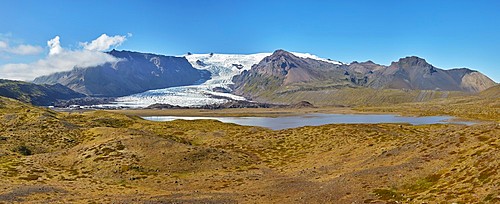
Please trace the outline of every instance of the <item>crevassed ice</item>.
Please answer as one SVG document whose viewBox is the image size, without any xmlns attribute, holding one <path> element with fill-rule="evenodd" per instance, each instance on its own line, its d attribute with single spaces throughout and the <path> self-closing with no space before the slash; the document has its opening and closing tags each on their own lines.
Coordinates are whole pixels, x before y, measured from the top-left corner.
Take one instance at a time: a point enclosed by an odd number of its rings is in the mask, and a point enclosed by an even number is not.
<svg viewBox="0 0 500 204">
<path fill-rule="evenodd" d="M 193 85 L 151 90 L 141 93 L 118 98 L 114 105 L 138 108 L 145 107 L 156 103 L 183 106 L 200 106 L 210 104 L 218 104 L 227 102 L 226 97 L 235 100 L 247 100 L 243 97 L 227 93 L 214 92 L 213 89 L 217 87 L 225 88 L 229 90 L 229 85 L 233 84 L 232 78 L 245 70 L 249 70 L 254 64 L 258 64 L 261 60 L 273 53 L 258 53 L 256 54 L 193 54 L 184 56 L 191 64 L 195 68 L 208 71 L 212 74 L 212 78 L 198 85 Z M 339 62 L 320 58 L 314 55 L 306 53 L 292 53 L 299 57 L 310 58 L 336 64 L 342 64 Z"/>
<path fill-rule="evenodd" d="M 217 87 L 228 89 L 232 82 L 232 78 L 236 75 L 240 74 L 243 70 L 249 70 L 251 66 L 260 62 L 265 57 L 272 53 L 258 53 L 256 54 L 243 55 L 231 54 L 194 54 L 185 56 L 187 60 L 191 63 L 194 68 L 208 71 L 213 74 L 210 79 L 198 85 L 183 86 L 167 88 L 163 89 L 151 90 L 141 93 L 119 98 L 116 101 L 116 105 L 120 106 L 135 107 L 145 107 L 157 103 L 184 106 L 198 106 L 212 104 L 224 103 L 228 100 L 218 97 L 214 98 L 213 96 L 218 96 L 228 98 L 235 100 L 247 100 L 243 97 L 227 93 L 214 92 L 213 89 Z"/>
</svg>

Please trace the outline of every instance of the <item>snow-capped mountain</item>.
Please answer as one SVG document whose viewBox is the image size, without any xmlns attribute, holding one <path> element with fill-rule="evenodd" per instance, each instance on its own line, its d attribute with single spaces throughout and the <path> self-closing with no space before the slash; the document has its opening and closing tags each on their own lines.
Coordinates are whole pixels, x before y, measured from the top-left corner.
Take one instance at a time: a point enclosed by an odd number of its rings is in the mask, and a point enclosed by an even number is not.
<svg viewBox="0 0 500 204">
<path fill-rule="evenodd" d="M 233 77 L 240 74 L 245 70 L 250 70 L 250 68 L 272 53 L 242 54 L 212 54 L 189 54 L 184 56 L 194 68 L 209 71 L 212 75 L 211 79 L 199 84 L 195 85 L 173 87 L 161 89 L 151 90 L 141 93 L 119 98 L 116 101 L 116 105 L 134 107 L 145 107 L 157 103 L 184 106 L 198 106 L 210 104 L 223 103 L 229 101 L 226 99 L 239 100 L 247 100 L 243 97 L 229 93 Z M 297 57 L 309 58 L 335 64 L 341 65 L 341 62 L 321 58 L 311 54 L 305 53 L 294 53 Z"/>
</svg>

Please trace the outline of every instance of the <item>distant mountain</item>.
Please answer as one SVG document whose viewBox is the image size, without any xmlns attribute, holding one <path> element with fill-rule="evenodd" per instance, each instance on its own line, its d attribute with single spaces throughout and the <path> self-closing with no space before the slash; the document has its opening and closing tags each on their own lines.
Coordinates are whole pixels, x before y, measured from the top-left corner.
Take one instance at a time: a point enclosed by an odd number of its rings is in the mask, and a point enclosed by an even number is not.
<svg viewBox="0 0 500 204">
<path fill-rule="evenodd" d="M 237 100 L 244 100 L 244 98 L 230 93 L 232 91 L 231 86 L 234 84 L 232 80 L 234 76 L 239 75 L 246 70 L 250 70 L 252 66 L 257 64 L 272 53 L 236 54 L 221 54 L 217 53 L 203 54 L 197 54 L 189 53 L 184 56 L 191 64 L 194 68 L 211 72 L 211 78 L 203 83 L 196 85 L 183 86 L 152 90 L 129 96 L 117 98 L 116 101 L 120 106 L 137 107 L 146 107 L 153 104 L 168 104 L 176 106 L 196 106 L 200 107 L 215 104 L 220 104 L 224 106 L 228 99 Z M 296 59 L 301 60 L 306 58 L 315 59 L 318 61 L 325 62 L 336 65 L 342 65 L 342 63 L 328 59 L 324 59 L 308 53 L 298 53 L 291 53 L 299 58 Z M 293 77 L 288 77 L 290 81 L 297 80 Z M 298 78 L 301 76 L 294 75 Z"/>
<path fill-rule="evenodd" d="M 273 53 L 259 53 L 247 55 L 217 54 L 188 54 L 183 57 L 176 57 L 134 52 L 112 50 L 109 54 L 122 60 L 116 63 L 110 63 L 99 66 L 86 68 L 75 68 L 70 71 L 53 74 L 36 78 L 34 82 L 53 84 L 59 83 L 81 93 L 91 96 L 118 96 L 117 103 L 134 107 L 145 107 L 155 103 L 185 106 L 199 106 L 217 103 L 226 103 L 226 99 L 239 100 L 249 99 L 265 103 L 292 104 L 307 100 L 316 105 L 354 105 L 426 101 L 431 99 L 474 94 L 495 85 L 493 81 L 479 72 L 465 68 L 445 70 L 437 68 L 418 57 L 407 57 L 392 63 L 388 66 L 377 64 L 371 61 L 346 64 L 305 53 L 288 52 L 284 50 L 278 50 Z"/>
<path fill-rule="evenodd" d="M 200 83 L 210 78 L 210 72 L 196 69 L 183 57 L 166 56 L 160 55 L 126 51 L 121 51 L 113 50 L 107 53 L 122 60 L 115 63 L 108 63 L 99 66 L 84 68 L 75 68 L 71 71 L 55 73 L 50 75 L 36 78 L 34 82 L 38 84 L 54 84 L 59 83 L 75 91 L 91 96 L 124 96 L 142 92 L 153 89 L 157 89 L 171 87 L 189 85 Z"/>
<path fill-rule="evenodd" d="M 412 90 L 447 91 L 476 93 L 495 85 L 495 82 L 479 72 L 465 68 L 445 70 L 434 67 L 423 59 L 416 57 L 406 57 L 388 66 L 376 64 L 370 61 L 360 63 L 356 62 L 349 64 L 337 63 L 314 59 L 298 57 L 292 53 L 282 50 L 277 50 L 272 55 L 267 57 L 247 71 L 233 78 L 234 86 L 234 93 L 256 100 L 260 99 L 264 102 L 282 97 L 290 97 L 299 100 L 307 100 L 307 98 L 296 97 L 292 94 L 318 91 L 322 94 L 327 93 L 320 90 L 331 90 L 329 94 L 337 94 L 342 88 L 364 88 Z M 421 100 L 417 98 L 402 101 Z M 411 97 L 419 95 L 412 92 Z"/>
<path fill-rule="evenodd" d="M 275 90 L 288 85 L 303 85 L 309 83 L 315 83 L 342 84 L 340 85 L 350 84 L 350 82 L 346 81 L 345 70 L 342 69 L 340 63 L 329 62 L 315 59 L 299 57 L 289 52 L 282 50 L 277 50 L 271 55 L 266 57 L 256 65 L 252 66 L 250 70 L 242 72 L 242 74 L 234 77 L 233 80 L 234 84 L 234 92 L 237 94 L 250 97 L 255 94 Z"/>
<path fill-rule="evenodd" d="M 360 63 L 352 63 L 347 68 L 349 72 L 353 74 L 352 81 L 364 86 L 375 88 L 412 89 L 410 90 L 433 90 L 452 91 L 479 92 L 495 85 L 495 82 L 479 72 L 465 68 L 445 70 L 437 68 L 425 61 L 427 60 L 413 56 L 402 58 L 396 62 L 392 62 L 390 66 L 377 65 L 372 62 Z"/>
<path fill-rule="evenodd" d="M 19 100 L 23 102 L 30 103 L 34 105 L 45 106 L 53 105 L 55 101 L 62 100 L 66 100 L 74 98 L 84 97 L 85 95 L 74 91 L 60 84 L 48 85 L 39 85 L 31 83 L 19 81 L 6 80 L 0 79 L 0 96 L 2 96 Z"/>
</svg>

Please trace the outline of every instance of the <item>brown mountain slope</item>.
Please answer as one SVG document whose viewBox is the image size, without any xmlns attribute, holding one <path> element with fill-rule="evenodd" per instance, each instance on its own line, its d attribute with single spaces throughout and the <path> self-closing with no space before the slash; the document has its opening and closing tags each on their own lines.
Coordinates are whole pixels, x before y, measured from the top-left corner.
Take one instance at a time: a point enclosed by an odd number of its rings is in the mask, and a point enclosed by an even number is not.
<svg viewBox="0 0 500 204">
<path fill-rule="evenodd" d="M 281 82 L 285 85 L 302 82 L 308 82 L 324 80 L 333 80 L 337 77 L 343 75 L 343 71 L 339 69 L 339 65 L 311 59 L 307 58 L 301 58 L 294 55 L 293 54 L 283 50 L 277 50 L 272 55 L 265 58 L 258 64 L 254 68 L 255 72 L 268 77 L 275 77 L 284 80 Z"/>
<path fill-rule="evenodd" d="M 266 91 L 272 91 L 282 89 L 287 86 L 303 83 L 327 82 L 327 84 L 341 84 L 339 85 L 349 84 L 344 75 L 344 70 L 341 69 L 339 65 L 307 58 L 301 58 L 283 50 L 277 50 L 271 55 L 264 58 L 259 64 L 252 66 L 251 71 L 245 71 L 240 75 L 235 77 L 233 81 L 235 82 L 235 93 L 253 98 L 255 96 Z"/>
<path fill-rule="evenodd" d="M 488 98 L 500 98 L 500 85 L 496 85 L 496 86 L 491 87 L 485 90 L 480 93 L 480 96 Z"/>
</svg>

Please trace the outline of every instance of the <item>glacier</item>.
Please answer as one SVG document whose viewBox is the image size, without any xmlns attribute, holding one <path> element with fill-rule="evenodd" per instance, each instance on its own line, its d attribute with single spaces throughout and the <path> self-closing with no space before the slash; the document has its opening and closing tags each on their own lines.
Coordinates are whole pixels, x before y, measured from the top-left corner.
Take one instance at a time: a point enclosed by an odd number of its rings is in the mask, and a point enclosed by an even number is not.
<svg viewBox="0 0 500 204">
<path fill-rule="evenodd" d="M 219 104 L 227 102 L 230 100 L 247 100 L 243 97 L 232 94 L 213 90 L 215 89 L 231 91 L 230 86 L 232 83 L 232 78 L 245 70 L 249 70 L 253 65 L 258 63 L 267 56 L 269 56 L 273 53 L 239 54 L 217 54 L 211 53 L 209 54 L 189 54 L 183 55 L 194 68 L 209 71 L 212 75 L 211 79 L 194 85 L 165 88 L 152 90 L 128 96 L 117 98 L 112 106 L 128 107 L 133 108 L 143 108 L 153 104 L 167 104 L 188 107 L 193 107 L 214 104 Z M 335 60 L 324 59 L 308 53 L 303 53 L 291 52 L 299 57 L 319 60 L 335 64 L 343 64 Z"/>
</svg>

